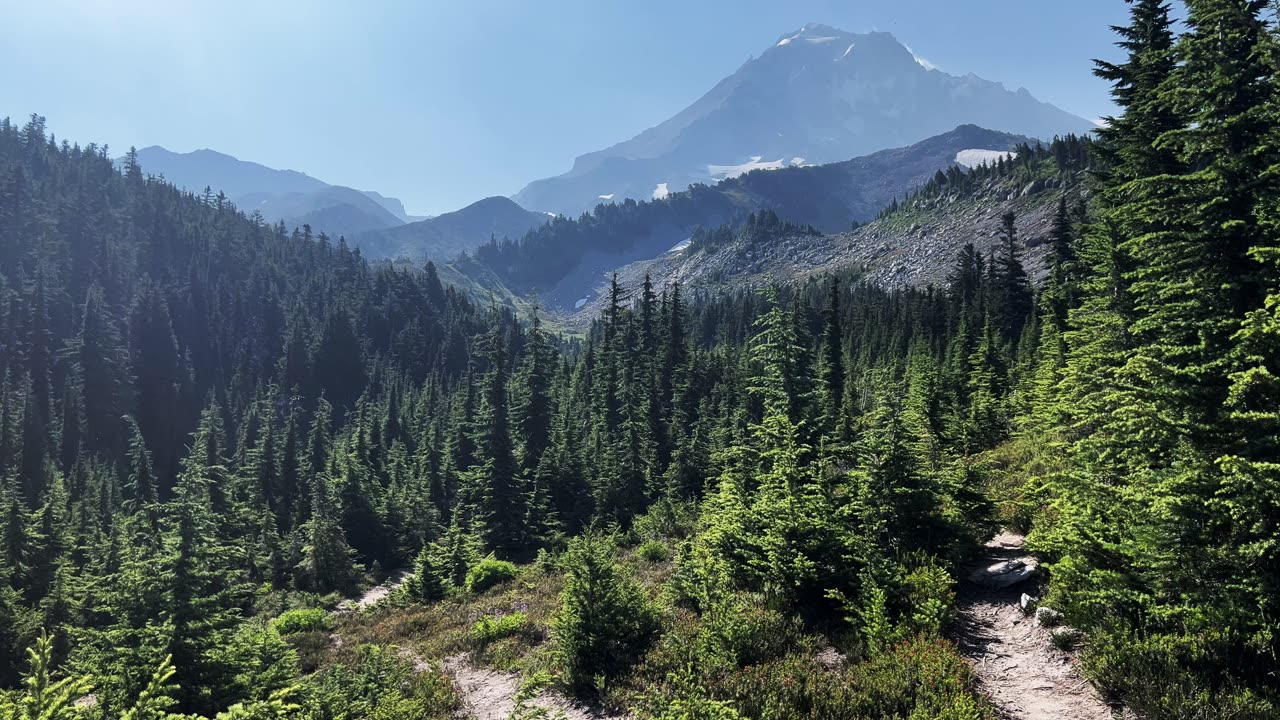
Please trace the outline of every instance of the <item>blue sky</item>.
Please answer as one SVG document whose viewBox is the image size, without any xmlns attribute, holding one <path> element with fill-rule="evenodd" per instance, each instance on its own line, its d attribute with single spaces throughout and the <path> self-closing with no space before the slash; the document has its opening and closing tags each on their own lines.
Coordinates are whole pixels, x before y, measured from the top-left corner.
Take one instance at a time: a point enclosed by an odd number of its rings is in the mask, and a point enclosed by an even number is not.
<svg viewBox="0 0 1280 720">
<path fill-rule="evenodd" d="M 1106 85 L 1090 76 L 1091 58 L 1117 56 L 1109 26 L 1124 20 L 1127 6 L 1120 0 L 651 0 L 385 0 L 224 0 L 207 4 L 187 0 L 41 0 L 10 5 L 0 29 L 0 113 L 17 118 L 39 111 L 59 138 L 110 144 L 113 151 L 158 144 L 180 152 L 207 147 L 271 166 L 299 170 L 328 181 L 400 197 L 412 213 L 442 213 L 488 195 L 513 194 L 528 181 L 567 171 L 575 156 L 627 138 L 675 114 L 782 34 L 812 20 L 851 31 L 888 30 L 937 67 L 954 74 L 977 73 L 1091 119 L 1111 112 Z"/>
</svg>

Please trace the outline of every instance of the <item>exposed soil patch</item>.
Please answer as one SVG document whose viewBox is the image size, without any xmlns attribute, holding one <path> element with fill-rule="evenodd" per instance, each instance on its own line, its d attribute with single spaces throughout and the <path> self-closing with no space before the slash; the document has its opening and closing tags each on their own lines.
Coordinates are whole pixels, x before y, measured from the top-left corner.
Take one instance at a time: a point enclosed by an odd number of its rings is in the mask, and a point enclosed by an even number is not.
<svg viewBox="0 0 1280 720">
<path fill-rule="evenodd" d="M 357 598 L 345 600 L 336 608 L 340 612 L 348 612 L 370 608 L 387 599 L 396 590 L 411 577 L 411 571 L 407 569 L 393 571 L 384 582 L 368 590 Z"/>
<path fill-rule="evenodd" d="M 465 716 L 474 720 L 507 720 L 516 708 L 516 697 L 520 687 L 520 679 L 518 675 L 475 666 L 465 655 L 456 655 L 445 659 L 444 671 L 450 675 L 463 699 Z M 607 714 L 577 705 L 557 693 L 544 691 L 525 705 L 529 708 L 544 708 L 550 712 L 550 718 L 562 717 L 566 720 L 626 720 L 628 716 Z"/>
</svg>

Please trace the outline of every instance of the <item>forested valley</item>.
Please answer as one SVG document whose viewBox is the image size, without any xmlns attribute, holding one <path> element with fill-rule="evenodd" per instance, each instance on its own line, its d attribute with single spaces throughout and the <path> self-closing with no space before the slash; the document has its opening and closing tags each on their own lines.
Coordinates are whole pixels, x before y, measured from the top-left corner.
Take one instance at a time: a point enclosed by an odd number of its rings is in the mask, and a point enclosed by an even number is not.
<svg viewBox="0 0 1280 720">
<path fill-rule="evenodd" d="M 1126 61 L 1098 66 L 1122 111 L 1082 147 L 1090 176 L 1058 204 L 1044 282 L 1029 279 L 1011 215 L 992 254 L 965 247 L 942 287 L 882 289 L 851 270 L 788 286 L 714 294 L 654 283 L 612 288 L 605 311 L 584 335 L 559 333 L 553 317 L 522 315 L 441 284 L 435 267 L 371 264 L 341 239 L 264 222 L 213 193 L 184 193 L 128 161 L 118 170 L 104 148 L 57 139 L 40 117 L 0 123 L 0 717 L 6 720 L 248 718 L 453 718 L 464 708 L 448 662 L 520 673 L 513 718 L 550 717 L 527 701 L 545 689 L 603 711 L 663 719 L 997 718 L 954 639 L 957 578 L 1000 528 L 1024 531 L 1048 582 L 1041 600 L 1077 632 L 1083 670 L 1109 700 L 1147 718 L 1273 718 L 1280 714 L 1280 122 L 1276 20 L 1262 0 L 1188 0 L 1181 28 L 1161 1 L 1133 0 L 1131 25 L 1118 28 Z M 965 181 L 955 169 L 937 175 L 918 200 Z"/>
</svg>

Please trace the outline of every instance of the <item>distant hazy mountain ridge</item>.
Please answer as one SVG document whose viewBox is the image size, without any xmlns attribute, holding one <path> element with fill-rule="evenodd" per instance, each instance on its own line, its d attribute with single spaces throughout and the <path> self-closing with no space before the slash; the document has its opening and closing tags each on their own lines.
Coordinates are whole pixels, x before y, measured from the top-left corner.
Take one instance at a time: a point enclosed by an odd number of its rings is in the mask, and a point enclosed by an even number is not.
<svg viewBox="0 0 1280 720">
<path fill-rule="evenodd" d="M 473 251 L 491 239 L 518 239 L 551 219 L 547 214 L 527 211 L 508 198 L 502 197 L 490 197 L 476 202 L 457 211 L 394 227 L 370 230 L 356 235 L 354 241 L 366 256 L 377 258 L 417 260 L 449 260 L 464 252 Z"/>
<path fill-rule="evenodd" d="M 383 196 L 379 193 L 330 184 L 300 172 L 276 169 L 207 149 L 177 154 L 158 145 L 138 150 L 138 159 L 144 173 L 164 177 L 178 187 L 198 193 L 207 187 L 228 197 L 246 213 L 258 212 L 271 222 L 283 220 L 290 226 L 311 225 L 314 231 L 349 237 L 364 231 L 394 227 L 415 218 L 406 215 L 400 200 Z"/>
</svg>

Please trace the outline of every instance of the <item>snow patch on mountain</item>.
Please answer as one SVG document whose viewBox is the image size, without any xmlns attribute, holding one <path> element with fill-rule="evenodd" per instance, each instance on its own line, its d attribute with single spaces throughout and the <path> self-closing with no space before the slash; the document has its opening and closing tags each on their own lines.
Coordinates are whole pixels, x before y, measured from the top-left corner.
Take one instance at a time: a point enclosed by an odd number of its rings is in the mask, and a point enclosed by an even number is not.
<svg viewBox="0 0 1280 720">
<path fill-rule="evenodd" d="M 611 200 L 615 197 L 615 193 L 611 193 L 605 194 L 598 195 L 598 198 L 604 200 Z"/>
<path fill-rule="evenodd" d="M 1017 156 L 1015 152 L 980 149 L 966 149 L 958 152 L 955 158 L 956 163 L 971 169 L 984 164 L 994 164 L 1001 158 L 1011 159 Z"/>
<path fill-rule="evenodd" d="M 831 36 L 826 36 L 824 37 L 818 37 L 806 38 L 806 41 L 811 44 L 823 44 L 830 43 L 838 38 Z"/>
<path fill-rule="evenodd" d="M 786 161 L 782 159 L 774 161 L 763 161 L 761 156 L 752 156 L 749 162 L 736 165 L 708 165 L 708 174 L 715 180 L 731 179 L 755 170 L 777 170 L 786 166 Z"/>
<path fill-rule="evenodd" d="M 837 60 L 842 60 L 851 54 L 855 47 L 856 43 L 851 43 L 844 52 Z"/>
<path fill-rule="evenodd" d="M 935 65 L 915 52 L 911 47 L 905 43 L 901 43 L 903 48 L 904 48 L 910 53 L 917 64 L 927 70 L 933 70 L 937 69 Z"/>
<path fill-rule="evenodd" d="M 669 183 L 658 183 L 656 186 L 651 199 L 657 200 L 664 199 L 669 196 L 670 192 L 668 187 Z"/>
</svg>

